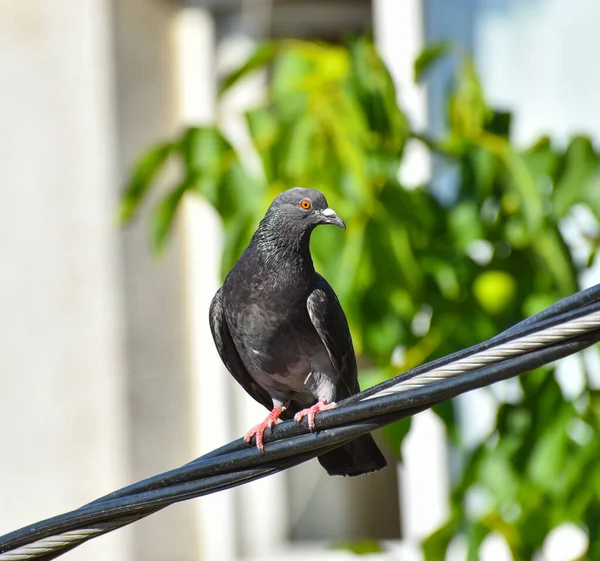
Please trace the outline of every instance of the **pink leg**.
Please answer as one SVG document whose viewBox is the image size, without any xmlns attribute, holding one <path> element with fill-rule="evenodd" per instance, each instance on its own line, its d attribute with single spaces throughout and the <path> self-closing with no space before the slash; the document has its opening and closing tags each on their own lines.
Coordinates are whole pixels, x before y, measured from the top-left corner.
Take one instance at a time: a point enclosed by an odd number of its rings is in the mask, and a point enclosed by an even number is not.
<svg viewBox="0 0 600 561">
<path fill-rule="evenodd" d="M 280 415 L 285 411 L 285 408 L 274 407 L 264 421 L 252 428 L 245 434 L 244 439 L 247 443 L 251 442 L 253 436 L 256 435 L 256 444 L 258 449 L 262 452 L 264 452 L 263 436 L 264 432 L 267 428 L 271 429 L 273 425 L 278 424 Z"/>
<path fill-rule="evenodd" d="M 315 427 L 315 419 L 316 413 L 322 411 L 331 409 L 336 407 L 336 402 L 327 403 L 327 400 L 321 398 L 316 404 L 309 408 L 300 411 L 295 415 L 294 420 L 299 424 L 305 416 L 308 416 L 308 425 L 311 432 Z"/>
</svg>

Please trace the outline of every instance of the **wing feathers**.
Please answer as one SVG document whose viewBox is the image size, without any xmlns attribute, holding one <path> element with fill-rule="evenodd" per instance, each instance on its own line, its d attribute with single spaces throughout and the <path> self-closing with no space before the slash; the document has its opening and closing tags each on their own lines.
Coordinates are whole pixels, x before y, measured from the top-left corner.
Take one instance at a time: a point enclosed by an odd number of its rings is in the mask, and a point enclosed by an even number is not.
<svg viewBox="0 0 600 561">
<path fill-rule="evenodd" d="M 316 288 L 308 298 L 307 305 L 310 318 L 325 347 L 334 366 L 340 375 L 348 394 L 338 396 L 343 397 L 360 391 L 358 382 L 356 361 L 350 332 L 344 312 L 332 288 L 322 276 L 317 274 Z"/>
<path fill-rule="evenodd" d="M 216 347 L 221 358 L 227 369 L 248 394 L 268 409 L 271 409 L 273 405 L 272 400 L 267 392 L 255 382 L 248 372 L 236 348 L 230 333 L 224 316 L 222 302 L 222 286 L 217 292 L 211 303 L 209 314 L 209 318 L 211 331 Z"/>
</svg>

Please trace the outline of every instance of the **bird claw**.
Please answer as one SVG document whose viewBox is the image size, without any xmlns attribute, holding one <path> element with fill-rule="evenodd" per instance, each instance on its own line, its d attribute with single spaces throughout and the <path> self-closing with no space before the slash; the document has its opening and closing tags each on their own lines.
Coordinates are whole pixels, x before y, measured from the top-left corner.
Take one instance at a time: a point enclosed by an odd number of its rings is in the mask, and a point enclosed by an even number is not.
<svg viewBox="0 0 600 561">
<path fill-rule="evenodd" d="M 264 454 L 264 445 L 263 436 L 266 429 L 272 429 L 272 427 L 280 422 L 279 416 L 283 413 L 282 409 L 274 408 L 265 419 L 265 420 L 249 430 L 244 437 L 245 443 L 250 443 L 253 437 L 256 435 L 256 445 L 260 452 Z"/>
<path fill-rule="evenodd" d="M 323 399 L 317 402 L 316 404 L 309 408 L 304 409 L 298 412 L 294 417 L 295 422 L 299 424 L 304 417 L 308 416 L 308 426 L 311 431 L 313 431 L 315 427 L 315 417 L 317 412 L 323 411 L 335 408 L 338 405 L 334 402 L 328 403 Z"/>
</svg>

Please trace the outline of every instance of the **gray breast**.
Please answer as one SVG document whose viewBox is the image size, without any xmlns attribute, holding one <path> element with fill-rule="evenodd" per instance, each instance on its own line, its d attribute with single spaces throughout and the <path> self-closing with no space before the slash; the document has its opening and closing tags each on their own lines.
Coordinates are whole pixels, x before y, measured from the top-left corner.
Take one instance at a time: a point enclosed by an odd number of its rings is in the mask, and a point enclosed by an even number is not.
<svg viewBox="0 0 600 561">
<path fill-rule="evenodd" d="M 334 400 L 338 376 L 332 364 L 326 349 L 310 320 L 306 307 L 294 313 L 289 310 L 284 314 L 271 312 L 263 306 L 247 303 L 231 321 L 230 330 L 242 359 L 249 373 L 259 385 L 265 389 L 271 397 L 285 402 L 292 399 L 298 402 L 313 402 L 318 399 Z"/>
</svg>

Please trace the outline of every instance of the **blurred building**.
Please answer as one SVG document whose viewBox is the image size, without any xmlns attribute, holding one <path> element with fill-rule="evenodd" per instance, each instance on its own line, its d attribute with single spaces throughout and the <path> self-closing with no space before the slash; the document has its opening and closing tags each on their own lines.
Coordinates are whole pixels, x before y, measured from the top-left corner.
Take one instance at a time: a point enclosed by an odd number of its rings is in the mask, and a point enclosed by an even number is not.
<svg viewBox="0 0 600 561">
<path fill-rule="evenodd" d="M 237 436 L 264 414 L 225 373 L 209 339 L 207 307 L 218 285 L 219 223 L 202 201 L 188 201 L 166 255 L 158 261 L 149 255 L 144 215 L 123 232 L 115 221 L 119 193 L 134 158 L 151 144 L 172 135 L 188 124 L 218 120 L 243 143 L 243 131 L 235 114 L 261 96 L 264 77 L 257 76 L 232 92 L 217 115 L 215 92 L 218 76 L 239 62 L 265 37 L 299 37 L 336 41 L 348 34 L 372 30 L 399 88 L 399 96 L 416 128 L 437 130 L 444 125 L 440 102 L 452 70 L 448 66 L 433 78 L 426 90 L 412 85 L 412 62 L 426 41 L 447 38 L 472 48 L 489 98 L 495 106 L 514 110 L 516 140 L 526 143 L 544 132 L 562 139 L 577 131 L 600 136 L 600 118 L 593 93 L 600 84 L 600 69 L 594 59 L 600 40 L 594 26 L 600 16 L 597 0 L 187 0 L 9 0 L 0 7 L 0 154 L 0 336 L 0 534 L 77 507 L 128 483 L 180 465 Z M 441 428 L 432 415 L 420 415 L 406 444 L 404 469 L 354 481 L 327 478 L 315 462 L 241 488 L 176 506 L 67 554 L 66 559 L 129 561 L 324 559 L 346 559 L 351 554 L 327 549 L 336 538 L 369 537 L 386 540 L 407 559 L 418 559 L 417 540 L 444 520 L 448 473 Z M 414 148 L 404 171 L 406 181 L 419 181 L 431 172 L 427 157 Z"/>
</svg>

